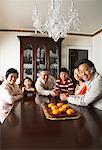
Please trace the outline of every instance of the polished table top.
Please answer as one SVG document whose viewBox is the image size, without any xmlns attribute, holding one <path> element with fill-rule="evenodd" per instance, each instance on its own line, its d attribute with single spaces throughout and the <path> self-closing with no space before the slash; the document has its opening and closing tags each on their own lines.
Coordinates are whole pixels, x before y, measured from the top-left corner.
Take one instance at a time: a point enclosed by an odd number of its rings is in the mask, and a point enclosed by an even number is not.
<svg viewBox="0 0 102 150">
<path fill-rule="evenodd" d="M 41 108 L 41 106 L 35 103 L 35 98 L 24 98 L 24 99 L 18 102 L 16 102 L 12 110 L 9 115 L 6 119 L 3 124 L 0 125 L 1 137 L 1 150 L 5 150 L 4 149 L 8 150 L 12 149 L 13 150 L 19 150 L 17 149 L 24 150 L 40 150 L 38 149 L 45 150 L 55 150 L 60 149 L 58 150 L 77 149 L 102 149 L 102 111 L 100 111 L 94 108 L 90 108 L 80 107 L 72 105 L 75 109 L 79 111 L 82 115 L 79 119 L 73 120 L 55 121 L 47 120 Z"/>
</svg>

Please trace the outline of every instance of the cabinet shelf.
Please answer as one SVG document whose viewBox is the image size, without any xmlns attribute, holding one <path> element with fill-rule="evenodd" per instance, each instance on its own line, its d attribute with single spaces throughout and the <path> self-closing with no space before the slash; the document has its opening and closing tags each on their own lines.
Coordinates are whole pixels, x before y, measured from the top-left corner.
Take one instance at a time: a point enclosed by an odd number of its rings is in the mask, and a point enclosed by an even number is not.
<svg viewBox="0 0 102 150">
<path fill-rule="evenodd" d="M 29 76 L 29 74 L 26 74 L 28 73 L 30 72 L 30 76 L 35 82 L 37 75 L 37 71 L 38 73 L 39 68 L 46 68 L 52 71 L 51 72 L 51 73 L 55 78 L 58 77 L 59 73 L 59 71 L 61 64 L 61 43 L 63 39 L 64 38 L 59 39 L 56 43 L 52 38 L 44 37 L 40 37 L 22 36 L 18 36 L 18 37 L 20 40 L 20 80 L 22 80 L 27 76 Z M 29 62 L 29 57 L 30 59 L 30 65 Z M 54 64 L 58 66 L 53 66 Z M 26 71 L 27 72 L 25 74 L 25 69 Z M 27 61 L 26 62 L 26 63 L 23 62 Z"/>
</svg>

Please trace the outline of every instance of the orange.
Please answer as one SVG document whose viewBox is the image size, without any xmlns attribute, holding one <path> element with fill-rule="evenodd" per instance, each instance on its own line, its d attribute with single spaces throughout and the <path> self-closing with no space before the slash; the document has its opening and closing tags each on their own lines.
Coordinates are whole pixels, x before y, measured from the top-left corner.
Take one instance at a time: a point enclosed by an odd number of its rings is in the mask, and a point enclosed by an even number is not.
<svg viewBox="0 0 102 150">
<path fill-rule="evenodd" d="M 68 104 L 63 104 L 62 108 L 63 107 L 65 109 L 69 108 Z"/>
<path fill-rule="evenodd" d="M 48 106 L 50 108 L 56 104 L 53 103 L 49 103 Z"/>
<path fill-rule="evenodd" d="M 62 107 L 60 107 L 59 110 L 60 112 L 64 112 L 66 109 Z"/>
<path fill-rule="evenodd" d="M 67 115 L 71 115 L 75 113 L 75 110 L 71 108 L 70 108 L 66 110 Z"/>
<path fill-rule="evenodd" d="M 57 109 L 59 108 L 55 105 L 53 105 L 52 107 L 51 105 L 51 110 Z"/>
<path fill-rule="evenodd" d="M 61 103 L 57 103 L 57 106 L 60 107 L 64 104 Z"/>
<path fill-rule="evenodd" d="M 52 114 L 57 115 L 61 112 L 58 111 L 60 110 L 56 108 L 57 109 L 52 110 Z"/>
</svg>

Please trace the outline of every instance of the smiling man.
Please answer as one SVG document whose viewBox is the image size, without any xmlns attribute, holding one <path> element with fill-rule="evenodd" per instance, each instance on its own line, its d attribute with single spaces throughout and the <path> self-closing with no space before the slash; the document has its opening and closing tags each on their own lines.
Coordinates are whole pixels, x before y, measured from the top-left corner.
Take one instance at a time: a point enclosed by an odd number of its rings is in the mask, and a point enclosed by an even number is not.
<svg viewBox="0 0 102 150">
<path fill-rule="evenodd" d="M 77 66 L 79 70 L 79 72 L 83 80 L 86 82 L 87 88 L 86 94 L 85 94 L 81 96 L 70 95 L 67 99 L 69 103 L 82 106 L 89 106 L 87 105 L 92 104 L 94 107 L 99 109 L 102 110 L 102 75 L 98 74 L 94 65 L 90 60 L 84 59 L 80 61 L 77 65 Z M 65 97 L 61 97 L 61 99 L 66 99 Z"/>
<path fill-rule="evenodd" d="M 47 96 L 51 95 L 54 96 L 55 96 L 55 90 L 53 88 L 55 84 L 55 80 L 54 77 L 49 74 L 49 70 L 47 69 L 41 69 L 39 72 L 39 78 L 38 76 L 37 80 L 35 84 L 35 87 L 37 91 L 40 95 Z"/>
</svg>

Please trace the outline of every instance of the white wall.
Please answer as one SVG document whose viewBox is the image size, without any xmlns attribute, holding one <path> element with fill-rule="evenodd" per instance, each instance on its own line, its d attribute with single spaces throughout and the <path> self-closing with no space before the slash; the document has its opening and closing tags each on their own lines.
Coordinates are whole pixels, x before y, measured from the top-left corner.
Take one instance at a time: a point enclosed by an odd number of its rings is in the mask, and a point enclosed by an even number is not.
<svg viewBox="0 0 102 150">
<path fill-rule="evenodd" d="M 95 63 L 96 67 L 99 72 L 102 72 L 102 37 L 102 33 L 99 34 L 93 37 L 79 36 L 69 36 L 65 39 L 64 39 L 62 43 L 61 62 L 61 67 L 67 67 L 68 69 L 68 52 L 70 48 L 81 49 L 88 49 L 89 51 L 89 59 L 93 61 Z M 20 43 L 18 38 L 16 37 L 19 36 L 28 36 L 33 36 L 35 35 L 30 33 L 12 32 L 0 32 L 0 75 L 6 76 L 5 75 L 6 70 L 12 67 L 16 68 L 20 74 Z M 18 81 L 19 83 L 19 80 Z"/>
<path fill-rule="evenodd" d="M 101 33 L 96 35 L 96 36 L 93 37 L 93 42 L 92 47 L 93 45 L 92 49 L 93 49 L 92 55 L 93 61 L 94 62 L 98 72 L 100 72 L 102 75 L 102 31 Z"/>
<path fill-rule="evenodd" d="M 92 58 L 92 37 L 84 36 L 80 36 L 70 35 L 65 39 L 63 40 L 62 44 L 62 48 L 61 57 L 65 59 L 62 59 L 61 61 L 62 67 L 67 67 L 68 69 L 69 63 L 69 57 L 68 59 L 69 53 L 69 49 L 77 49 L 88 50 L 89 59 L 91 60 Z"/>
<path fill-rule="evenodd" d="M 5 76 L 5 72 L 10 68 L 12 67 L 18 70 L 19 74 L 20 72 L 20 42 L 17 36 L 22 35 L 20 36 L 25 35 L 31 36 L 31 33 L 26 33 L 10 32 L 0 32 L 0 75 L 1 75 Z M 18 81 L 19 83 L 19 78 Z"/>
<path fill-rule="evenodd" d="M 3 31 L 0 35 L 0 72 L 4 74 L 5 73 L 5 69 L 6 71 L 9 67 L 13 67 L 19 70 L 20 63 L 19 62 L 20 51 L 19 50 L 19 42 L 17 38 L 15 33 L 9 33 L 7 32 L 3 33 Z"/>
</svg>

